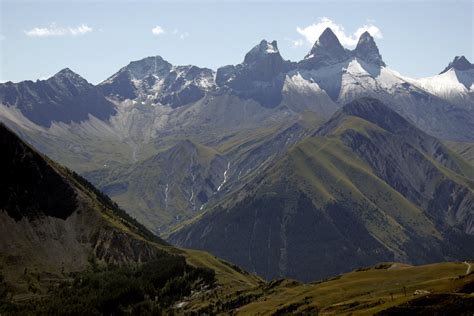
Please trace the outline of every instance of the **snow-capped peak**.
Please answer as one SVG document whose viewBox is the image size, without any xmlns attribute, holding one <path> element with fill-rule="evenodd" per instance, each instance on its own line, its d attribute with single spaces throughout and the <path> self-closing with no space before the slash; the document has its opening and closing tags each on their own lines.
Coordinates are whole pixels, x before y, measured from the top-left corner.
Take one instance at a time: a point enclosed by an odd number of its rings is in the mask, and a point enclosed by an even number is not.
<svg viewBox="0 0 474 316">
<path fill-rule="evenodd" d="M 265 41 L 265 46 L 266 44 L 265 51 L 265 52 L 270 54 L 274 53 L 278 53 L 279 52 L 277 47 L 277 43 L 278 42 L 274 41 L 271 43 L 269 43 Z"/>
<path fill-rule="evenodd" d="M 469 62 L 464 56 L 456 56 L 452 62 L 439 74 L 431 77 L 415 80 L 415 84 L 435 95 L 452 103 L 459 105 L 466 106 L 466 108 L 474 109 L 474 65 Z"/>
</svg>

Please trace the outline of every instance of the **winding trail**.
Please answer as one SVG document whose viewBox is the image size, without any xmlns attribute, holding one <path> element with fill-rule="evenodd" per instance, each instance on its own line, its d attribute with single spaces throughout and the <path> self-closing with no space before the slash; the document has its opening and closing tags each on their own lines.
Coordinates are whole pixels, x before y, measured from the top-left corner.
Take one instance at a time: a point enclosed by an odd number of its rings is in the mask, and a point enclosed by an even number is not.
<svg viewBox="0 0 474 316">
<path fill-rule="evenodd" d="M 465 274 L 468 275 L 471 271 L 471 267 L 472 267 L 471 263 L 469 263 L 466 261 L 462 262 L 467 265 L 467 269 Z"/>
</svg>

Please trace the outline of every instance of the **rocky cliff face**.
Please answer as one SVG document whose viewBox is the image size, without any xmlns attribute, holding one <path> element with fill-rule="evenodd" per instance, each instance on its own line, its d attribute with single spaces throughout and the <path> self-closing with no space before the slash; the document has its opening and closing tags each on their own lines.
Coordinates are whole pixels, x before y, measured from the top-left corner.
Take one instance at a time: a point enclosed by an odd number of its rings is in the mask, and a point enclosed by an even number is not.
<svg viewBox="0 0 474 316">
<path fill-rule="evenodd" d="M 300 63 L 300 67 L 305 68 L 314 69 L 339 63 L 344 61 L 350 57 L 351 55 L 349 51 L 343 48 L 335 34 L 334 34 L 330 28 L 327 28 L 321 35 L 315 43 L 310 51 Z"/>
<path fill-rule="evenodd" d="M 454 60 L 451 62 L 449 64 L 440 74 L 442 74 L 450 70 L 450 69 L 454 69 L 462 71 L 465 71 L 474 69 L 474 65 L 469 62 L 465 56 L 455 56 Z"/>
<path fill-rule="evenodd" d="M 357 45 L 353 53 L 354 56 L 370 64 L 376 65 L 380 67 L 386 66 L 385 62 L 383 61 L 376 44 L 372 36 L 366 30 L 360 37 Z"/>
<path fill-rule="evenodd" d="M 219 68 L 216 75 L 216 83 L 220 88 L 228 89 L 232 93 L 240 97 L 247 99 L 252 99 L 267 107 L 274 107 L 280 104 L 282 97 L 282 90 L 284 79 L 284 74 L 290 69 L 295 67 L 291 62 L 283 60 L 278 49 L 276 41 L 270 42 L 263 40 L 245 55 L 244 62 L 235 66 L 231 65 Z"/>
</svg>

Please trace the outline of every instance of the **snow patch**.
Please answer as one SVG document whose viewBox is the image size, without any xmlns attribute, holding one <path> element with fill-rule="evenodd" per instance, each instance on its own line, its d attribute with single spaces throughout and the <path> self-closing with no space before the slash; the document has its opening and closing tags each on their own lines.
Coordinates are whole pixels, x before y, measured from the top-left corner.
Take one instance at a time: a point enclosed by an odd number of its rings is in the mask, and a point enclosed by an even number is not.
<svg viewBox="0 0 474 316">
<path fill-rule="evenodd" d="M 278 53 L 278 49 L 272 45 L 273 44 L 267 42 L 266 47 L 266 48 L 265 52 L 270 54 L 277 53 Z"/>
<path fill-rule="evenodd" d="M 168 199 L 169 189 L 169 185 L 167 182 L 165 189 L 165 209 L 167 209 L 168 205 Z"/>
<path fill-rule="evenodd" d="M 227 175 L 230 168 L 230 162 L 228 162 L 226 170 L 224 172 L 223 177 L 224 177 L 223 181 L 219 186 L 217 189 L 218 193 L 222 188 L 223 186 L 227 181 Z"/>
<path fill-rule="evenodd" d="M 287 75 L 284 82 L 283 91 L 286 92 L 293 90 L 293 91 L 297 91 L 301 93 L 315 92 L 319 92 L 318 93 L 322 91 L 318 84 L 316 82 L 308 80 L 304 78 L 303 77 L 300 72 L 295 73 L 297 74 L 291 75 Z"/>
</svg>

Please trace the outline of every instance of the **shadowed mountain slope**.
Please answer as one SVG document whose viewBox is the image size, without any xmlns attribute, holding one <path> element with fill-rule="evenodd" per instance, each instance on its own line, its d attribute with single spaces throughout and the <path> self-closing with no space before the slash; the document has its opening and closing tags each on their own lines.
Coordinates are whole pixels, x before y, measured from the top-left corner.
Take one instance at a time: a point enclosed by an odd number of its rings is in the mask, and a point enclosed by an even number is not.
<svg viewBox="0 0 474 316">
<path fill-rule="evenodd" d="M 468 258 L 473 254 L 474 182 L 474 168 L 434 138 L 426 134 L 376 99 L 364 98 L 349 103 L 313 135 L 298 143 L 272 167 L 208 212 L 171 234 L 169 240 L 177 245 L 205 249 L 270 279 L 285 276 L 307 281 L 340 273 L 360 266 L 382 261 L 399 261 L 419 263 Z"/>
<path fill-rule="evenodd" d="M 29 81 L 25 81 L 18 83 L 7 82 L 0 85 L 0 103 L 10 107 L 17 107 L 26 118 L 39 125 L 45 127 L 50 127 L 53 122 L 62 122 L 68 124 L 74 122 L 76 123 L 88 120 L 90 115 L 102 120 L 107 120 L 116 113 L 113 103 L 107 100 L 97 87 L 89 83 L 83 78 L 69 69 L 65 68 L 47 80 L 39 80 L 35 82 Z"/>
<path fill-rule="evenodd" d="M 86 270 L 96 273 L 97 266 L 102 267 L 123 266 L 125 271 L 146 263 L 159 270 L 157 274 L 162 270 L 165 278 L 169 271 L 176 271 L 178 278 L 185 271 L 201 274 L 193 267 L 211 269 L 219 286 L 235 288 L 255 286 L 261 282 L 258 278 L 203 252 L 181 250 L 173 247 L 154 235 L 83 178 L 43 156 L 22 141 L 1 123 L 0 125 L 0 147 L 2 151 L 0 158 L 0 170 L 2 175 L 0 183 L 0 262 L 2 279 L 0 283 L 6 281 L 8 291 L 15 295 L 23 295 L 32 299 L 38 294 L 47 294 L 51 281 L 59 283 L 68 282 L 68 278 Z M 199 283 L 191 280 L 187 286 L 189 290 Z"/>
</svg>

